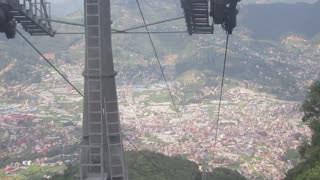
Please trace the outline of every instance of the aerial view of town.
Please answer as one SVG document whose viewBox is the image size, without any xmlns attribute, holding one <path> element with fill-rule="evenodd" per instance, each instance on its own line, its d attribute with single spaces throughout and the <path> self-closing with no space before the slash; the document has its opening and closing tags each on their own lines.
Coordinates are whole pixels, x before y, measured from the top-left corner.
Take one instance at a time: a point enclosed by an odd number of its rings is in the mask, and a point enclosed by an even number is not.
<svg viewBox="0 0 320 180">
<path fill-rule="evenodd" d="M 190 36 L 186 34 L 177 34 L 153 35 L 170 91 L 169 93 L 159 69 L 146 35 L 126 34 L 113 34 L 113 56 L 115 64 L 118 101 L 121 126 L 125 151 L 149 151 L 159 153 L 169 157 L 181 157 L 195 163 L 200 168 L 205 165 L 205 171 L 210 172 L 219 167 L 224 167 L 235 171 L 248 179 L 265 179 L 276 180 L 285 178 L 288 171 L 298 165 L 302 160 L 299 149 L 303 143 L 310 141 L 313 134 L 307 123 L 301 121 L 304 116 L 302 105 L 312 83 L 320 77 L 320 46 L 319 35 L 311 38 L 300 33 L 289 32 L 275 40 L 263 40 L 252 37 L 248 29 L 240 24 L 246 20 L 240 18 L 239 25 L 230 37 L 226 74 L 221 105 L 220 120 L 217 124 L 217 119 L 225 41 L 225 33 L 217 28 L 214 35 L 206 35 Z M 52 68 L 18 36 L 13 40 L 8 40 L 1 36 L 0 41 L 0 126 L 0 179 L 50 179 L 64 175 L 69 166 L 76 166 L 79 162 L 84 106 L 83 98 Z M 29 37 L 50 62 L 56 65 L 61 72 L 83 93 L 84 82 L 82 73 L 85 65 L 85 43 L 83 34 L 71 35 L 58 33 L 52 42 L 50 37 Z M 112 1 L 112 27 L 119 30 L 143 23 L 130 0 L 121 2 Z M 160 21 L 165 15 L 176 17 L 181 13 L 179 2 L 159 1 L 144 3 L 150 17 L 149 22 Z M 83 10 L 77 6 L 56 18 L 71 22 L 83 22 Z M 160 26 L 152 26 L 150 30 L 159 31 L 165 29 L 177 30 L 185 27 L 183 19 Z M 71 27 L 65 24 L 54 24 L 58 32 L 82 32 L 82 27 Z M 58 5 L 71 2 L 56 0 Z M 257 0 L 257 4 L 270 3 Z"/>
</svg>

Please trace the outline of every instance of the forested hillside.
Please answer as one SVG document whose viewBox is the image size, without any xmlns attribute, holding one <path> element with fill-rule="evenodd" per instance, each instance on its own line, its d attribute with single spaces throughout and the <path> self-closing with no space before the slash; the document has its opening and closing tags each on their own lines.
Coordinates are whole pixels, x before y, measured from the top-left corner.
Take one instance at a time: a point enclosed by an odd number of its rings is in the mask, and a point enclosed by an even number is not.
<svg viewBox="0 0 320 180">
<path fill-rule="evenodd" d="M 142 152 L 127 152 L 126 154 L 128 169 L 128 175 L 131 180 L 160 180 L 164 179 L 169 180 L 202 180 L 204 177 L 208 180 L 246 180 L 246 178 L 242 176 L 237 172 L 226 168 L 217 168 L 212 171 L 214 172 L 206 173 L 202 173 L 199 169 L 199 165 L 193 162 L 187 160 L 181 157 L 168 157 L 157 153 L 144 151 Z M 65 176 L 57 176 L 52 179 L 54 180 L 75 180 L 79 174 L 77 165 L 69 166 L 69 167 L 65 172 Z M 150 159 L 146 159 L 147 156 Z"/>
</svg>

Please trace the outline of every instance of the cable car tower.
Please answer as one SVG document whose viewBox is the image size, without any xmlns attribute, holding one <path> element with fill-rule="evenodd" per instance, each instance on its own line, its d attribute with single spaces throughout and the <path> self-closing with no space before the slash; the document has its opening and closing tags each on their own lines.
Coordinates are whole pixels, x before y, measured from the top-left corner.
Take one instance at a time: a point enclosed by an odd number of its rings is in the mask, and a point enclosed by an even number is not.
<svg viewBox="0 0 320 180">
<path fill-rule="evenodd" d="M 80 171 L 81 175 L 81 179 L 90 180 L 127 180 L 127 172 L 124 160 L 124 153 L 122 141 L 122 136 L 119 117 L 115 79 L 116 73 L 114 69 L 112 52 L 111 33 L 110 0 L 84 0 L 86 53 L 85 62 L 85 70 L 83 74 L 85 81 L 84 94 L 84 106 L 83 129 L 81 148 L 81 166 Z"/>
</svg>

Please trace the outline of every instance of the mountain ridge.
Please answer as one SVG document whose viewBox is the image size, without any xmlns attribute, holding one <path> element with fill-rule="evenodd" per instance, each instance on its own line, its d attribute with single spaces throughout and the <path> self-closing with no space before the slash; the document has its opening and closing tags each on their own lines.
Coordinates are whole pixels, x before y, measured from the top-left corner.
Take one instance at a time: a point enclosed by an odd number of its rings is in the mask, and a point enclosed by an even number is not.
<svg viewBox="0 0 320 180">
<path fill-rule="evenodd" d="M 272 43 L 267 43 L 251 39 L 244 34 L 238 26 L 235 32 L 232 40 L 238 44 L 230 44 L 230 58 L 233 59 L 230 63 L 229 68 L 229 78 L 239 82 L 244 81 L 259 85 L 265 91 L 272 93 L 281 92 L 286 89 L 297 89 L 298 84 L 312 77 L 312 74 L 305 75 L 298 80 L 295 78 L 300 71 L 306 71 L 307 65 L 303 66 L 291 62 L 298 58 L 297 52 L 291 52 L 277 40 Z M 202 72 L 208 77 L 204 80 L 209 84 L 215 84 L 214 77 L 219 76 L 221 68 L 223 55 L 221 50 L 224 39 L 223 34 L 219 27 L 213 36 L 208 35 L 203 39 L 204 36 L 191 36 L 179 34 L 153 35 L 159 55 L 161 59 L 171 54 L 177 54 L 177 59 L 174 65 L 164 65 L 170 75 L 168 80 L 176 80 L 186 72 L 194 70 Z M 127 78 L 134 76 L 137 71 L 143 71 L 146 77 L 152 74 L 156 74 L 157 79 L 161 81 L 161 75 L 150 61 L 154 56 L 147 39 L 144 35 L 126 35 L 113 35 L 113 46 L 116 68 L 123 72 L 120 77 L 121 81 Z M 30 48 L 19 37 L 11 41 L 4 41 L 4 48 L 0 53 L 6 53 L 9 59 L 0 63 L 0 69 L 8 65 L 11 59 L 18 58 L 17 65 L 9 72 L 2 76 L 6 82 L 17 82 L 17 77 L 19 82 L 28 83 L 31 79 L 25 79 L 26 76 L 35 77 L 39 77 L 43 72 L 34 72 L 38 75 L 33 75 L 32 66 L 40 64 L 39 58 L 36 53 L 22 54 Z M 57 61 L 51 60 L 59 66 L 61 62 L 65 61 L 72 64 L 83 58 L 79 52 L 83 52 L 84 45 L 83 36 L 75 35 L 59 35 L 54 38 L 42 37 L 32 37 L 31 40 L 39 47 L 42 52 L 55 52 Z M 139 14 L 136 9 L 132 4 L 120 4 L 118 2 L 112 6 L 113 13 L 114 29 L 120 29 L 141 24 Z M 165 2 L 168 7 L 161 7 L 157 4 L 150 3 L 144 5 L 144 9 L 149 22 L 155 22 L 159 17 L 154 17 L 154 14 L 169 14 L 163 10 L 171 11 L 175 8 L 177 12 L 171 14 L 177 14 L 182 9 L 176 5 L 178 4 Z M 154 30 L 185 28 L 185 21 L 180 21 L 149 27 Z M 54 24 L 54 27 L 60 32 L 75 31 L 83 31 L 78 27 L 72 27 L 65 25 Z M 82 14 L 80 10 L 65 17 L 69 21 L 82 21 Z M 275 59 L 280 55 L 285 57 L 287 61 L 278 61 L 270 63 L 270 59 Z M 19 49 L 25 49 L 25 51 L 16 52 L 14 46 L 19 46 Z M 303 89 L 290 94 L 302 94 Z M 27 72 L 25 76 L 19 75 L 23 72 Z M 271 49 L 273 53 L 265 53 Z M 36 79 L 35 83 L 39 81 L 39 78 Z M 129 3 L 129 1 L 124 1 L 123 3 Z M 69 48 L 75 45 L 76 48 Z M 139 64 L 136 59 L 140 59 Z M 287 97 L 282 94 L 281 97 Z M 260 55 L 253 55 L 256 53 Z"/>
<path fill-rule="evenodd" d="M 320 32 L 320 22 L 315 19 L 315 17 L 320 17 L 320 0 L 312 4 L 305 3 L 287 4 L 283 3 L 265 4 L 254 4 L 248 5 L 242 8 L 240 14 L 240 26 L 244 26 L 249 30 L 252 37 L 259 39 L 272 39 L 276 40 L 290 33 L 295 33 L 304 35 L 308 37 L 312 37 L 316 35 Z"/>
</svg>

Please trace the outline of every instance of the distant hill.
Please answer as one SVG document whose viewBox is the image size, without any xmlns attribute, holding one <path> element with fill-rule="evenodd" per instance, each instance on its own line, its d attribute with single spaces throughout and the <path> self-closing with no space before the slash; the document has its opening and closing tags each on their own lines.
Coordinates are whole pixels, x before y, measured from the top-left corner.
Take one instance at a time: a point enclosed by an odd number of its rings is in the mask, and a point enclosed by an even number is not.
<svg viewBox="0 0 320 180">
<path fill-rule="evenodd" d="M 64 16 L 77 10 L 82 9 L 83 9 L 83 1 L 81 0 L 52 0 L 50 1 L 52 6 L 51 7 L 52 15 L 56 17 L 58 16 L 59 17 Z"/>
<path fill-rule="evenodd" d="M 230 52 L 228 58 L 232 59 L 228 63 L 228 78 L 236 84 L 245 82 L 250 87 L 269 93 L 278 95 L 283 98 L 297 98 L 297 94 L 300 95 L 304 94 L 303 84 L 317 74 L 315 65 L 308 67 L 307 61 L 298 61 L 299 54 L 305 53 L 312 58 L 315 48 L 302 44 L 303 48 L 298 49 L 305 52 L 295 51 L 275 41 L 261 41 L 249 38 L 241 32 L 241 28 L 237 28 L 232 38 L 233 43 L 230 44 Z M 203 74 L 205 78 L 203 85 L 216 86 L 219 82 L 217 78 L 220 74 L 223 61 L 223 52 L 222 48 L 225 41 L 225 37 L 220 28 L 216 28 L 215 35 L 191 36 L 184 34 L 153 34 L 152 36 L 169 81 L 183 79 L 192 72 L 201 72 L 199 76 Z M 39 59 L 39 55 L 32 50 L 29 45 L 25 43 L 21 37 L 8 41 L 3 34 L 0 38 L 0 54 L 2 58 L 0 66 L 0 81 L 7 84 L 26 84 L 40 82 L 41 78 L 48 74 L 51 68 L 46 68 L 46 63 Z M 143 77 L 155 76 L 157 80 L 163 81 L 158 67 L 154 65 L 154 54 L 146 35 L 131 34 L 121 35 L 116 33 L 113 37 L 113 52 L 115 63 L 115 68 L 119 71 L 118 82 L 125 83 L 139 71 L 143 72 Z M 292 20 L 290 23 L 281 15 L 282 9 L 289 9 L 286 13 L 292 12 L 293 7 L 300 9 L 313 9 L 320 6 L 319 2 L 313 5 L 303 3 L 291 5 L 287 4 L 249 5 L 241 9 L 239 26 L 246 25 L 253 28 L 254 35 L 260 38 L 267 37 L 277 38 L 283 34 L 288 33 L 288 29 L 293 31 L 295 28 L 288 28 L 289 24 L 295 25 L 304 22 Z M 56 58 L 50 61 L 59 68 L 61 65 L 72 64 L 79 66 L 79 75 L 80 73 L 84 60 L 83 47 L 85 38 L 81 35 L 58 35 L 54 38 L 46 37 L 32 37 L 26 36 L 44 53 L 54 53 Z M 112 11 L 113 29 L 125 29 L 143 24 L 135 3 L 129 0 L 113 1 Z M 181 16 L 182 10 L 178 2 L 173 2 L 169 0 L 149 1 L 143 3 L 143 9 L 148 22 L 156 22 L 168 18 Z M 185 21 L 182 20 L 151 26 L 149 30 L 156 31 L 186 30 Z M 72 22 L 83 22 L 83 11 L 79 10 L 57 19 L 61 19 Z M 54 23 L 53 27 L 59 32 L 83 32 L 83 28 Z M 317 32 L 310 26 L 304 26 L 300 31 L 315 31 L 310 34 Z M 56 4 L 67 4 L 72 0 L 56 0 Z M 266 21 L 285 22 L 280 25 L 272 25 Z M 258 16 L 266 15 L 263 21 Z M 308 18 L 298 16 L 292 19 Z M 320 36 L 313 42 L 319 42 Z M 299 72 L 306 72 L 302 77 Z M 309 58 L 312 62 L 318 59 Z M 293 60 L 302 63 L 292 63 Z M 283 56 L 278 59 L 277 54 Z M 315 15 L 320 13 L 314 10 Z M 314 20 L 314 24 L 320 23 Z M 260 7 L 255 10 L 255 6 Z M 250 8 L 254 8 L 249 13 Z M 290 93 L 286 93 L 289 88 Z M 171 59 L 167 57 L 176 57 Z"/>
<path fill-rule="evenodd" d="M 318 1 L 313 4 L 302 3 L 290 4 L 281 3 L 267 4 L 251 4 L 241 8 L 240 15 L 240 20 L 239 24 L 246 27 L 251 33 L 254 38 L 261 39 L 278 39 L 283 36 L 289 33 L 296 33 L 311 37 L 315 35 L 320 32 L 320 22 L 317 17 L 320 17 L 320 1 Z"/>
</svg>

